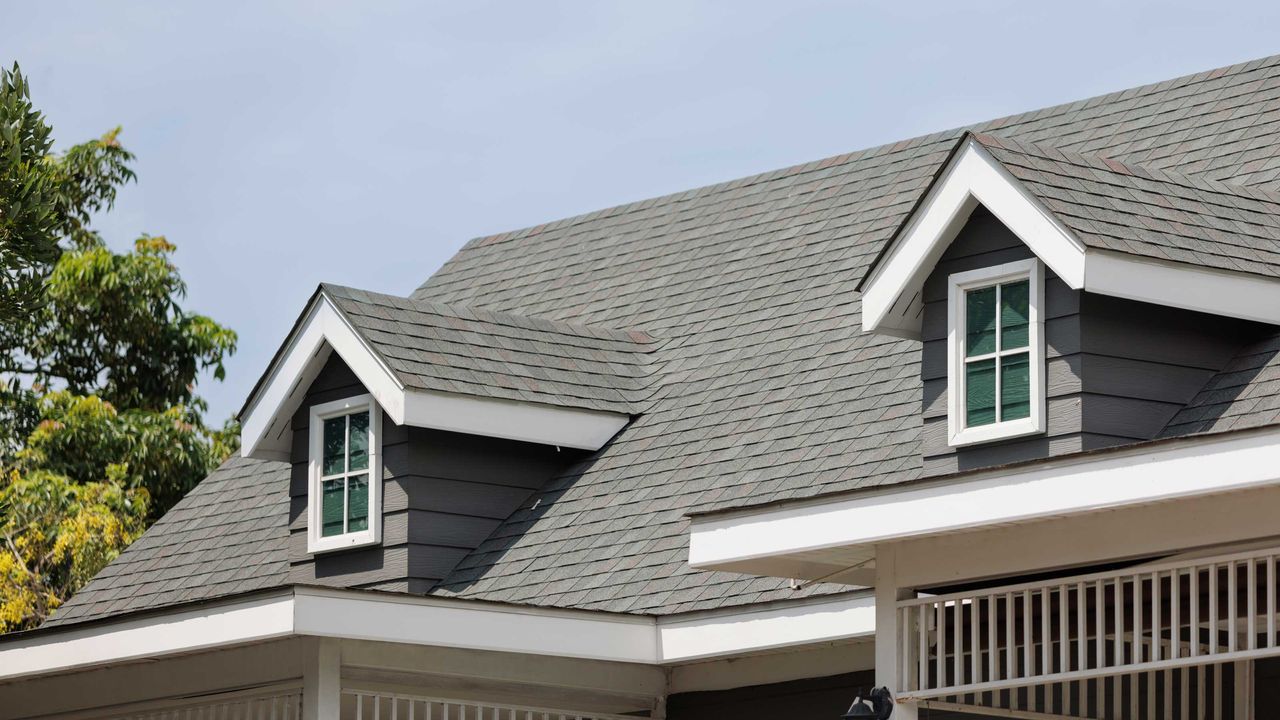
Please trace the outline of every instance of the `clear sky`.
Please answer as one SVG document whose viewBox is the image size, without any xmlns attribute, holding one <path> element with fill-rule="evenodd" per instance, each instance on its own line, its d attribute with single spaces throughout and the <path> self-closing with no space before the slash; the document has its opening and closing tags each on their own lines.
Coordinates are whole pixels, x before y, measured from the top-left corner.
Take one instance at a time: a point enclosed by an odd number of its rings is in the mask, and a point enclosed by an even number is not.
<svg viewBox="0 0 1280 720">
<path fill-rule="evenodd" d="M 137 155 L 138 178 L 99 226 L 114 247 L 125 247 L 141 232 L 166 235 L 179 246 L 178 263 L 190 287 L 187 305 L 238 330 L 241 343 L 224 383 L 202 382 L 215 423 L 236 410 L 320 280 L 407 295 L 467 239 L 1205 69 L 1280 52 L 1280 2 L 1017 2 L 605 1 L 539 2 L 112 1 L 4 0 L 0 26 L 0 62 L 20 61 L 62 147 L 123 124 L 123 140 Z"/>
</svg>

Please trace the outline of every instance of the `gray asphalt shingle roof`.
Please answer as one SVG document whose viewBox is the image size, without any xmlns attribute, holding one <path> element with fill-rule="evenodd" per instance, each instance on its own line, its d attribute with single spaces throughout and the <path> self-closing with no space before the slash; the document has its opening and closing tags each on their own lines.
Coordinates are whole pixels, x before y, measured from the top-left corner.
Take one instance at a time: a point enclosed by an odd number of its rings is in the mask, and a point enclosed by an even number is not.
<svg viewBox="0 0 1280 720">
<path fill-rule="evenodd" d="M 1169 171 L 1124 164 L 1114 159 L 1083 155 L 1013 141 L 986 134 L 974 134 L 974 139 L 984 147 L 1087 246 L 1156 259 L 1273 277 L 1280 277 L 1280 196 L 1264 188 L 1250 188 Z"/>
<path fill-rule="evenodd" d="M 650 390 L 655 340 L 644 332 L 608 329 L 394 296 L 326 284 L 321 289 L 408 388 L 632 414 L 639 411 Z"/>
<path fill-rule="evenodd" d="M 284 463 L 244 459 L 236 456 L 214 471 L 55 613 L 43 626 L 57 626 L 96 617 L 238 594 L 278 586 L 287 581 L 288 559 L 289 466 Z"/>
<path fill-rule="evenodd" d="M 440 596 L 662 615 L 833 591 L 819 584 L 797 594 L 784 580 L 694 571 L 687 566 L 686 513 L 693 508 L 798 498 L 914 480 L 920 474 L 919 344 L 862 334 L 857 283 L 964 133 L 958 129 L 471 241 L 413 295 L 413 300 L 595 327 L 639 328 L 662 341 L 652 347 L 652 394 L 644 397 L 644 411 L 605 450 L 543 488 L 536 508 L 517 511 L 434 592 Z M 1157 185 L 1217 208 L 1212 190 L 1076 158 L 1091 155 L 1232 184 L 1274 188 L 1280 185 L 1280 56 L 984 123 L 974 129 L 1042 147 L 1007 160 L 1056 203 L 1090 209 L 1105 199 L 1105 214 L 1084 213 L 1078 220 L 1091 236 L 1131 252 L 1165 252 L 1140 245 L 1152 235 L 1121 236 L 1110 218 L 1152 201 L 1144 193 Z M 1275 362 L 1263 350 L 1239 361 L 1244 375 L 1226 373 L 1170 426 L 1211 429 L 1210 416 L 1222 407 L 1260 423 L 1277 419 L 1249 397 L 1258 378 L 1268 378 Z M 179 554 L 164 521 L 62 611 L 79 618 L 113 612 L 119 595 L 103 583 L 126 583 L 133 591 L 163 577 L 149 571 L 124 580 L 146 553 Z M 1258 233 L 1248 233 L 1250 252 L 1233 259 L 1226 247 L 1245 247 L 1238 236 L 1208 239 L 1182 231 L 1186 218 L 1160 216 L 1169 245 L 1209 262 L 1271 264 L 1274 259 Z M 192 494 L 217 494 L 230 473 L 259 472 L 262 486 L 284 486 L 283 465 L 232 462 Z M 198 566 L 165 562 L 166 574 L 200 573 Z M 1238 221 L 1248 216 L 1238 207 L 1226 217 Z"/>
</svg>

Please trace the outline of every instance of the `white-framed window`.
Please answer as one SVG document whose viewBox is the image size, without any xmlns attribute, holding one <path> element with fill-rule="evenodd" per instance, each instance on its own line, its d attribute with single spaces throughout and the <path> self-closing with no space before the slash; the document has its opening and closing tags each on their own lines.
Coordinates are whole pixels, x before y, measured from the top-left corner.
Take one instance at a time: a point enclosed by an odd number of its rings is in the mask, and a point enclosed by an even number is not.
<svg viewBox="0 0 1280 720">
<path fill-rule="evenodd" d="M 1045 371 L 1043 325 L 1043 268 L 1037 258 L 949 275 L 948 303 L 948 395 L 949 445 L 958 446 L 1041 433 L 1045 430 Z"/>
<path fill-rule="evenodd" d="M 314 406 L 310 410 L 309 437 L 308 552 L 315 553 L 375 544 L 380 541 L 381 495 L 381 411 L 370 395 L 363 395 Z"/>
</svg>

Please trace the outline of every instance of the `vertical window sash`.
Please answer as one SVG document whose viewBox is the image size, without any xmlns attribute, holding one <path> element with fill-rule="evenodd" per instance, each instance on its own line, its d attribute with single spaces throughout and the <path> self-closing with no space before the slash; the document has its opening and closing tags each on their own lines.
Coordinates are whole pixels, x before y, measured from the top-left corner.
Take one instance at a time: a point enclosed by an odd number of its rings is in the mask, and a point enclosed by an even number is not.
<svg viewBox="0 0 1280 720">
<path fill-rule="evenodd" d="M 969 317 L 968 301 L 972 293 L 994 288 L 995 292 L 994 309 L 994 350 L 984 354 L 970 356 L 968 343 L 972 335 L 971 328 L 966 327 L 962 336 L 964 345 L 960 352 L 966 372 L 962 374 L 964 411 L 966 428 L 998 424 L 1005 421 L 1004 382 L 1004 359 L 1023 354 L 1027 355 L 1028 365 L 1032 359 L 1029 334 L 1027 344 L 1010 349 L 1005 348 L 1004 290 L 1006 286 L 1022 282 L 1028 283 L 1028 294 L 1034 291 L 1030 286 L 1030 275 L 1002 280 L 991 285 L 968 288 L 963 291 L 965 306 L 962 310 L 967 321 Z M 971 410 L 969 403 L 968 369 L 971 365 L 994 360 L 994 420 L 975 426 L 967 422 Z"/>
</svg>

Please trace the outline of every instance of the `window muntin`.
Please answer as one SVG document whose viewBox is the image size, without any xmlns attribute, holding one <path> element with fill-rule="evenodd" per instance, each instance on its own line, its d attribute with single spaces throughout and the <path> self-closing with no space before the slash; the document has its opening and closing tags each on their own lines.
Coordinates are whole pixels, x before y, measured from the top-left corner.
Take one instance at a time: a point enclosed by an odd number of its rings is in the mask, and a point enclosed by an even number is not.
<svg viewBox="0 0 1280 720">
<path fill-rule="evenodd" d="M 960 445 L 1042 432 L 1044 428 L 1043 348 L 1040 312 L 1043 295 L 1042 272 L 1038 261 L 1033 259 L 951 275 L 949 299 L 949 444 Z"/>
<path fill-rule="evenodd" d="M 380 412 L 368 394 L 313 407 L 311 411 L 311 436 L 308 547 L 311 553 L 377 543 L 380 524 L 379 484 L 380 470 L 379 462 Z"/>
</svg>

